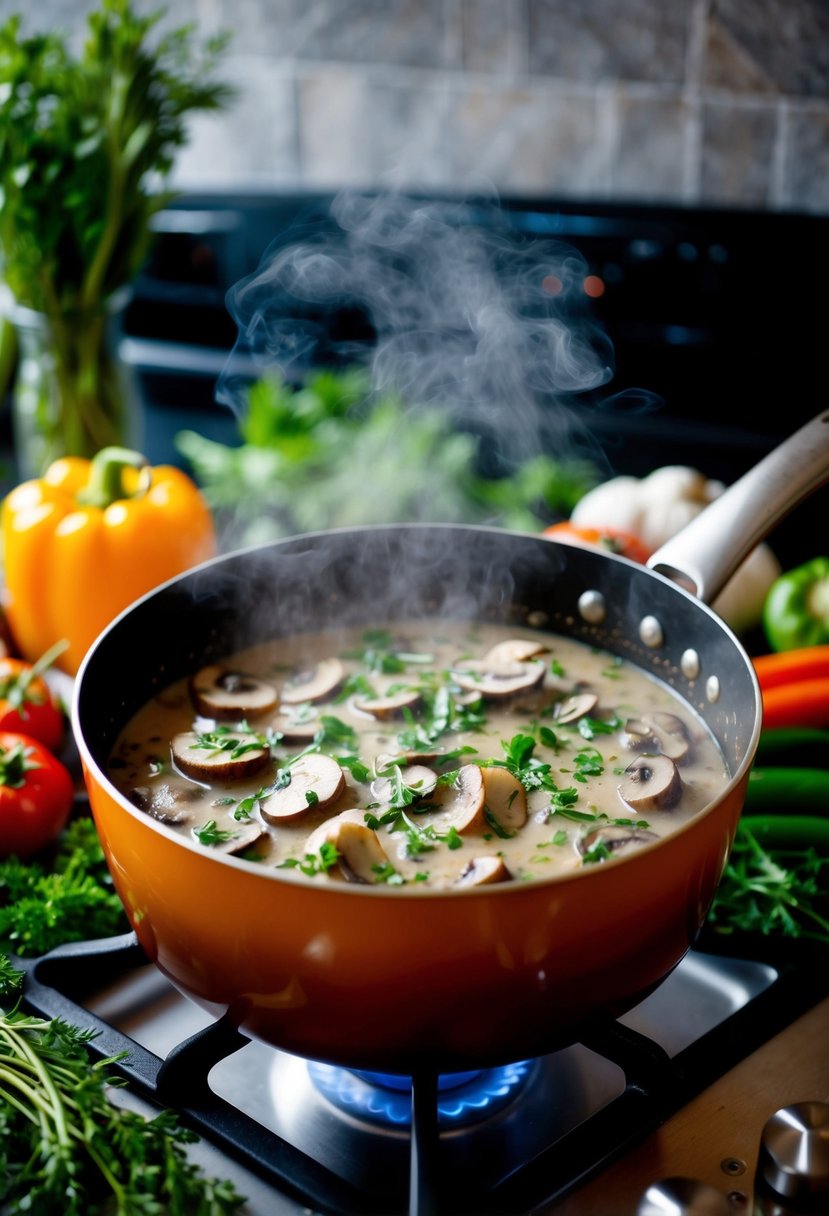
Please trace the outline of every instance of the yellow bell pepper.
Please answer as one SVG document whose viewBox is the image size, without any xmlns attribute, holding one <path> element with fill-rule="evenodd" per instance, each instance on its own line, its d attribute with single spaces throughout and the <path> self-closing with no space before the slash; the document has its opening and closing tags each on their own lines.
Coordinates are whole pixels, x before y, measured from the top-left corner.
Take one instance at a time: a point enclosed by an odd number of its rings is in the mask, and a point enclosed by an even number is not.
<svg viewBox="0 0 829 1216">
<path fill-rule="evenodd" d="M 150 467 L 142 455 L 124 448 L 105 448 L 90 461 L 68 456 L 52 463 L 41 478 L 21 483 L 6 496 L 2 506 L 2 550 L 5 584 L 3 605 L 12 639 L 22 656 L 32 662 L 62 638 L 68 643 L 55 664 L 73 676 L 93 641 L 119 612 L 151 589 L 217 552 L 212 516 L 195 483 L 175 466 Z"/>
</svg>

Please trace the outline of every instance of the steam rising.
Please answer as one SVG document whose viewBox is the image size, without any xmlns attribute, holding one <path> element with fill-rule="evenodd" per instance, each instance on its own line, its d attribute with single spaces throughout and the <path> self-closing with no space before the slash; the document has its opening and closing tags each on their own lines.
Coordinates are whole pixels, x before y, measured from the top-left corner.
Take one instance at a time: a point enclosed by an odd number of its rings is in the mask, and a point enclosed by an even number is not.
<svg viewBox="0 0 829 1216">
<path fill-rule="evenodd" d="M 453 425 L 491 439 L 506 470 L 544 448 L 566 456 L 573 441 L 574 414 L 561 406 L 576 394 L 596 389 L 611 379 L 613 356 L 610 342 L 588 316 L 582 282 L 587 269 L 581 254 L 564 242 L 519 239 L 493 204 L 423 202 L 397 195 L 367 196 L 344 192 L 334 200 L 328 220 L 274 242 L 257 271 L 232 288 L 227 303 L 240 331 L 236 351 L 253 360 L 260 372 L 275 371 L 288 381 L 301 382 L 308 370 L 332 360 L 367 363 L 374 392 L 396 391 L 411 409 L 430 405 L 449 412 Z M 375 340 L 365 343 L 331 341 L 329 320 L 337 310 L 357 306 L 368 318 Z M 242 414 L 247 384 L 228 366 L 217 387 L 217 399 Z"/>
</svg>

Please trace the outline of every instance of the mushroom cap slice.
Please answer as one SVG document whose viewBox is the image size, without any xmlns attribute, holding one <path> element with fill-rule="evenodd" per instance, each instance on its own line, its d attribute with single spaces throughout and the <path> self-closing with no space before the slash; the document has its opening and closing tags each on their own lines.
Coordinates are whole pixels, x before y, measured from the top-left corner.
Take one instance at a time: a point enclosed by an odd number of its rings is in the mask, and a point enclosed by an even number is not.
<svg viewBox="0 0 829 1216">
<path fill-rule="evenodd" d="M 323 810 L 337 800 L 345 789 L 345 775 L 337 761 L 328 756 L 314 753 L 301 757 L 285 771 L 284 784 L 260 801 L 260 813 L 264 819 L 273 824 L 290 822 L 301 818 L 312 810 Z"/>
<path fill-rule="evenodd" d="M 373 697 L 355 696 L 352 700 L 352 704 L 357 710 L 382 720 L 394 717 L 405 709 L 414 707 L 421 701 L 421 694 L 417 689 L 405 688 L 390 694 Z"/>
<path fill-rule="evenodd" d="M 192 730 L 175 735 L 170 743 L 171 755 L 176 767 L 187 776 L 207 782 L 237 780 L 247 778 L 263 769 L 270 760 L 270 750 L 262 745 L 256 735 L 242 732 L 227 736 L 224 742 L 235 744 L 240 751 L 236 756 L 234 747 L 218 746 L 213 748 L 208 744 L 198 743 L 202 736 Z"/>
<path fill-rule="evenodd" d="M 488 659 L 466 661 L 454 668 L 451 673 L 453 681 L 461 688 L 490 700 L 504 699 L 535 688 L 544 680 L 545 664 L 540 661 L 491 663 Z"/>
<path fill-rule="evenodd" d="M 648 812 L 669 808 L 677 802 L 682 792 L 682 782 L 678 769 L 671 758 L 661 754 L 641 754 L 624 770 L 623 779 L 617 787 L 618 795 L 626 805 L 635 811 Z"/>
<path fill-rule="evenodd" d="M 685 724 L 677 715 L 664 711 L 658 711 L 649 716 L 627 720 L 621 737 L 624 745 L 632 749 L 657 749 L 663 754 L 676 761 L 684 760 L 690 749 L 690 741 Z"/>
<path fill-rule="evenodd" d="M 579 693 L 571 696 L 557 703 L 553 712 L 553 720 L 560 725 L 575 721 L 591 712 L 598 703 L 598 696 L 592 693 Z"/>
<path fill-rule="evenodd" d="M 430 768 L 423 765 L 410 765 L 400 769 L 400 779 L 403 785 L 416 792 L 416 800 L 428 796 L 434 792 L 437 782 L 437 774 Z M 380 774 L 371 784 L 371 794 L 378 802 L 389 803 L 393 801 L 396 786 L 396 782 L 392 776 Z"/>
<path fill-rule="evenodd" d="M 236 854 L 242 852 L 256 844 L 268 834 L 263 825 L 254 821 L 242 825 L 239 830 L 228 840 L 215 843 L 210 846 L 212 852 L 227 854 Z"/>
<path fill-rule="evenodd" d="M 320 660 L 314 667 L 297 672 L 281 688 L 280 699 L 284 704 L 295 705 L 304 702 L 316 703 L 329 699 L 337 690 L 345 679 L 346 672 L 342 663 L 336 656 Z"/>
<path fill-rule="evenodd" d="M 512 880 L 512 875 L 501 857 L 493 855 L 472 858 L 464 867 L 455 885 L 465 887 L 471 886 L 486 885 Z"/>
<path fill-rule="evenodd" d="M 482 769 L 485 792 L 485 808 L 504 830 L 513 831 L 521 828 L 527 821 L 527 801 L 525 787 L 508 769 L 496 765 Z"/>
<path fill-rule="evenodd" d="M 273 711 L 279 702 L 276 690 L 272 685 L 247 673 L 231 670 L 219 664 L 205 666 L 191 678 L 189 685 L 191 698 L 198 712 L 204 717 L 214 719 L 241 719 L 258 716 Z"/>
<path fill-rule="evenodd" d="M 454 827 L 459 834 L 478 832 L 483 832 L 487 826 L 485 816 L 485 789 L 483 771 L 480 766 L 471 764 L 461 766 L 452 784 L 438 787 L 432 801 L 442 806 L 440 821 L 442 825 Z"/>
<path fill-rule="evenodd" d="M 333 845 L 339 854 L 336 865 L 327 871 L 329 876 L 342 878 L 346 881 L 367 884 L 377 881 L 377 868 L 385 868 L 389 861 L 375 831 L 365 824 L 363 811 L 350 808 L 319 826 L 308 838 L 305 848 L 306 854 L 317 855 L 325 843 Z"/>
<path fill-rule="evenodd" d="M 599 844 L 603 844 L 612 854 L 631 847 L 637 847 L 660 839 L 659 835 L 648 830 L 631 826 L 615 825 L 607 825 L 588 832 L 580 838 L 577 844 L 578 851 L 583 855 L 587 854 Z"/>
<path fill-rule="evenodd" d="M 549 651 L 549 647 L 536 639 L 512 638 L 497 643 L 486 653 L 485 662 L 497 665 L 525 662 Z"/>
<path fill-rule="evenodd" d="M 289 713 L 280 712 L 272 720 L 270 726 L 284 739 L 293 742 L 311 742 L 321 727 L 320 718 L 315 714 L 304 719 Z"/>
</svg>

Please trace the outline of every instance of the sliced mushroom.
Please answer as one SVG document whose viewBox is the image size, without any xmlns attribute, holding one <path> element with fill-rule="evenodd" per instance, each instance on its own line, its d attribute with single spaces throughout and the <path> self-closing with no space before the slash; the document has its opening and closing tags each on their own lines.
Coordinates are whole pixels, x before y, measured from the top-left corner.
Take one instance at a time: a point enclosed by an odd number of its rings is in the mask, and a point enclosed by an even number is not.
<svg viewBox="0 0 829 1216">
<path fill-rule="evenodd" d="M 304 743 L 312 741 L 322 725 L 317 715 L 305 718 L 300 718 L 287 713 L 280 713 L 271 721 L 271 727 L 287 741 Z"/>
<path fill-rule="evenodd" d="M 486 827 L 485 810 L 485 791 L 483 771 L 478 765 L 464 765 L 459 769 L 454 781 L 449 785 L 438 787 L 432 800 L 446 809 L 441 812 L 441 820 L 444 825 L 453 827 L 460 834 L 484 831 Z"/>
<path fill-rule="evenodd" d="M 285 683 L 281 690 L 281 701 L 285 704 L 291 705 L 307 702 L 315 703 L 327 700 L 335 693 L 345 679 L 345 669 L 339 658 L 331 657 L 320 661 L 314 667 L 298 672 Z"/>
<path fill-rule="evenodd" d="M 604 845 L 609 852 L 614 853 L 630 847 L 637 847 L 658 840 L 659 836 L 655 833 L 646 829 L 617 825 L 607 825 L 589 832 L 579 839 L 577 845 L 578 851 L 584 856 L 599 845 Z"/>
<path fill-rule="evenodd" d="M 471 859 L 464 867 L 456 882 L 456 886 L 468 886 L 485 885 L 512 880 L 512 875 L 501 857 L 495 856 L 484 856 Z"/>
<path fill-rule="evenodd" d="M 555 706 L 553 714 L 554 721 L 560 724 L 570 723 L 590 713 L 598 703 L 598 697 L 591 693 L 582 693 L 571 696 L 560 702 Z"/>
<path fill-rule="evenodd" d="M 273 686 L 246 673 L 230 670 L 216 663 L 203 668 L 193 676 L 190 682 L 190 694 L 197 711 L 205 717 L 213 719 L 241 719 L 258 716 L 273 711 L 278 703 L 277 692 Z"/>
<path fill-rule="evenodd" d="M 656 749 L 675 761 L 680 761 L 686 757 L 690 748 L 690 742 L 685 725 L 677 715 L 663 711 L 657 711 L 651 716 L 638 719 L 627 719 L 621 738 L 624 746 L 633 749 Z"/>
<path fill-rule="evenodd" d="M 247 778 L 259 771 L 269 762 L 270 752 L 268 748 L 260 745 L 257 736 L 240 732 L 238 736 L 232 735 L 226 738 L 227 742 L 233 741 L 241 751 L 237 756 L 232 748 L 225 746 L 213 748 L 208 744 L 203 745 L 198 741 L 203 737 L 192 730 L 175 735 L 170 743 L 172 759 L 179 770 L 188 776 L 203 781 L 226 781 Z"/>
<path fill-rule="evenodd" d="M 624 770 L 623 779 L 617 787 L 619 798 L 634 811 L 648 812 L 671 807 L 678 801 L 682 792 L 682 781 L 678 770 L 673 760 L 663 754 L 641 754 Z"/>
<path fill-rule="evenodd" d="M 136 807 L 163 823 L 177 825 L 189 822 L 193 816 L 192 807 L 188 805 L 200 797 L 203 792 L 200 787 L 181 785 L 165 782 L 151 786 L 139 786 L 128 790 L 128 796 Z"/>
<path fill-rule="evenodd" d="M 549 647 L 538 641 L 530 639 L 515 638 L 505 640 L 494 645 L 486 654 L 485 661 L 498 666 L 502 664 L 521 663 L 548 652 Z"/>
<path fill-rule="evenodd" d="M 290 822 L 301 818 L 311 810 L 323 810 L 337 800 L 345 788 L 345 777 L 342 769 L 336 760 L 324 755 L 313 753 L 300 757 L 284 774 L 282 784 L 260 802 L 260 812 L 264 819 L 273 824 Z"/>
<path fill-rule="evenodd" d="M 491 700 L 505 699 L 537 687 L 543 680 L 545 672 L 545 664 L 540 661 L 495 663 L 485 660 L 468 660 L 452 670 L 452 679 L 460 688 Z"/>
<path fill-rule="evenodd" d="M 430 768 L 423 765 L 412 765 L 401 768 L 400 777 L 403 784 L 408 788 L 415 791 L 418 799 L 432 794 L 436 787 L 437 781 L 437 774 Z M 376 800 L 383 803 L 389 803 L 393 800 L 396 787 L 396 782 L 392 776 L 381 775 L 371 783 L 371 793 Z"/>
<path fill-rule="evenodd" d="M 485 791 L 485 803 L 486 809 L 504 830 L 513 831 L 521 828 L 527 821 L 527 801 L 525 787 L 511 772 L 500 766 L 493 766 L 482 769 Z"/>
<path fill-rule="evenodd" d="M 416 689 L 406 688 L 387 695 L 372 697 L 354 696 L 352 703 L 357 710 L 369 714 L 378 719 L 384 720 L 395 716 L 408 708 L 414 708 L 419 702 L 422 696 Z"/>
<path fill-rule="evenodd" d="M 364 824 L 364 812 L 350 808 L 322 824 L 308 838 L 305 848 L 306 854 L 317 855 L 325 843 L 333 845 L 339 855 L 335 866 L 328 870 L 329 875 L 342 877 L 345 881 L 368 884 L 376 881 L 378 868 L 383 869 L 388 865 L 389 859 L 383 848 L 375 831 Z"/>
<path fill-rule="evenodd" d="M 231 854 L 241 853 L 257 844 L 267 833 L 263 825 L 253 821 L 243 825 L 231 838 L 225 841 L 220 841 L 210 846 L 211 851 L 216 853 Z"/>
</svg>

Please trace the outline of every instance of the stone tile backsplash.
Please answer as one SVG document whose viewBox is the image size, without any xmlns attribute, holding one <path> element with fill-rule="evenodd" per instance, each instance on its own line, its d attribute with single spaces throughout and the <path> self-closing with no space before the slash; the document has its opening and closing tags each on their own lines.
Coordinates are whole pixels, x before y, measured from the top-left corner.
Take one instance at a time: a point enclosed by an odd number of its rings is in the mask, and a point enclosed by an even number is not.
<svg viewBox="0 0 829 1216">
<path fill-rule="evenodd" d="M 255 190 L 351 186 L 540 195 L 829 213 L 829 4 L 824 0 L 167 0 L 167 23 L 195 21 L 203 31 L 234 30 L 226 73 L 239 89 L 236 101 L 226 113 L 194 121 L 190 143 L 177 159 L 174 183 L 180 189 Z M 28 28 L 84 28 L 87 0 L 0 0 L 0 19 L 20 10 Z M 142 9 L 155 10 L 158 0 L 138 0 Z"/>
</svg>

